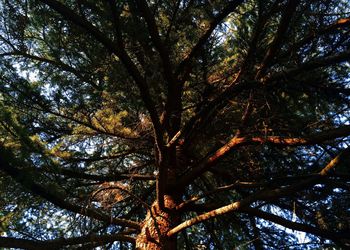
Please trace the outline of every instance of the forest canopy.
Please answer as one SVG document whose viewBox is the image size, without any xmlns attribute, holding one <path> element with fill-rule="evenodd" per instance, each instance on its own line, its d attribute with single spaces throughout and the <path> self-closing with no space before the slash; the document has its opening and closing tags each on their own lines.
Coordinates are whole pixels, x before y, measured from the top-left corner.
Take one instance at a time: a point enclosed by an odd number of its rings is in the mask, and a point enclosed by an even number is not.
<svg viewBox="0 0 350 250">
<path fill-rule="evenodd" d="M 350 150 L 349 146 L 350 126 L 350 3 L 345 0 L 229 0 L 167 0 L 76 0 L 0 0 L 0 247 L 30 249 L 321 249 L 350 249 Z"/>
</svg>

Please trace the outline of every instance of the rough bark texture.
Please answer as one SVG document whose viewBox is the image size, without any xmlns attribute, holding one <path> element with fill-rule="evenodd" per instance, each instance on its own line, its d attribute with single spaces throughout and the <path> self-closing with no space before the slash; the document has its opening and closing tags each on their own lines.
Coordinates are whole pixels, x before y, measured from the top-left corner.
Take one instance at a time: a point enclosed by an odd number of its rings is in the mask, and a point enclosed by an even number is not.
<svg viewBox="0 0 350 250">
<path fill-rule="evenodd" d="M 176 235 L 171 237 L 167 237 L 167 232 L 179 221 L 179 217 L 175 210 L 176 206 L 176 200 L 171 196 L 165 194 L 164 201 L 165 209 L 160 209 L 157 203 L 154 203 L 151 208 L 148 212 L 144 221 L 141 232 L 136 239 L 136 249 L 141 250 L 159 249 L 160 250 L 177 250 L 176 239 Z"/>
</svg>

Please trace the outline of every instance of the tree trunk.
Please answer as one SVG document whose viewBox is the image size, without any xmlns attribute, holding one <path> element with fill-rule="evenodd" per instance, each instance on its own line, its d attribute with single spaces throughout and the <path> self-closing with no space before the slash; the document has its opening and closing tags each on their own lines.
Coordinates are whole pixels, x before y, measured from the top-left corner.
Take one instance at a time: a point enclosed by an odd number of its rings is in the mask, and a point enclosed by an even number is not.
<svg viewBox="0 0 350 250">
<path fill-rule="evenodd" d="M 165 208 L 161 210 L 156 202 L 152 206 L 149 212 L 148 211 L 142 227 L 141 233 L 137 236 L 136 241 L 136 249 L 141 250 L 177 250 L 176 240 L 176 236 L 170 237 L 166 235 L 169 230 L 178 223 L 179 217 L 175 210 L 176 206 L 175 199 L 171 196 L 165 194 L 164 200 L 164 204 Z"/>
</svg>

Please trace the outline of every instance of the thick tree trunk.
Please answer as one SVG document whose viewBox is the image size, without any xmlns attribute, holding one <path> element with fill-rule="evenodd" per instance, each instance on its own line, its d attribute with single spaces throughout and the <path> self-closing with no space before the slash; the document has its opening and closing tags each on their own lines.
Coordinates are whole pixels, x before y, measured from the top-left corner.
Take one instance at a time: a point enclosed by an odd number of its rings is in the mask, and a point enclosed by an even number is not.
<svg viewBox="0 0 350 250">
<path fill-rule="evenodd" d="M 136 239 L 136 249 L 141 250 L 177 250 L 176 240 L 176 236 L 170 237 L 166 235 L 169 230 L 179 221 L 179 217 L 175 210 L 176 204 L 175 199 L 171 196 L 166 195 L 164 199 L 164 204 L 165 208 L 161 210 L 156 202 L 152 205 L 151 210 L 147 214 L 141 232 Z"/>
</svg>

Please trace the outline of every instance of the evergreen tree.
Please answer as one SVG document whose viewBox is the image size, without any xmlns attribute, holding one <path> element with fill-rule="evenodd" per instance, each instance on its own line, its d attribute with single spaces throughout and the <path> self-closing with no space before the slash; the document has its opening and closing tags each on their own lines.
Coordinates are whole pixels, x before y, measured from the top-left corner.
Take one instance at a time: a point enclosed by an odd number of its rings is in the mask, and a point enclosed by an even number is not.
<svg viewBox="0 0 350 250">
<path fill-rule="evenodd" d="M 42 0 L 0 0 L 0 7 L 0 231 L 0 247 L 31 249 L 92 249 L 100 246 L 105 249 L 298 249 L 337 247 L 350 248 L 350 223 L 349 126 L 350 32 L 350 5 L 349 1 L 253 0 L 210 1 L 188 0 L 151 1 L 135 0 L 74 1 Z"/>
</svg>

